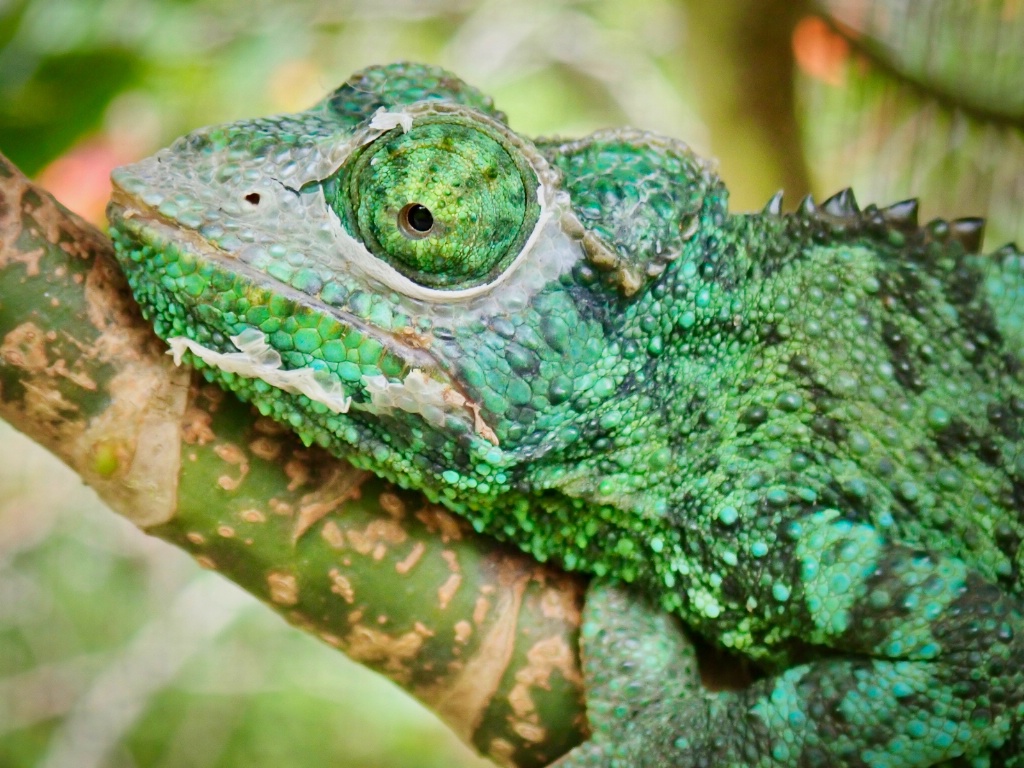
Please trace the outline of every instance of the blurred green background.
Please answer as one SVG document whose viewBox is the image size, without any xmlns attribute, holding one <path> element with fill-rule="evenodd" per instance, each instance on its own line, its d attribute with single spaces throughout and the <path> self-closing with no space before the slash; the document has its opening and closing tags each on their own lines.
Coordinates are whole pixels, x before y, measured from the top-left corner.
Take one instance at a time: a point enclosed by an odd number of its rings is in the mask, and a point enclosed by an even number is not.
<svg viewBox="0 0 1024 768">
<path fill-rule="evenodd" d="M 0 0 L 0 150 L 85 217 L 101 224 L 110 167 L 142 157 L 195 126 L 306 107 L 353 72 L 369 64 L 406 58 L 441 63 L 492 95 L 520 133 L 570 136 L 624 123 L 684 138 L 700 152 L 718 157 L 737 210 L 759 208 L 778 188 L 786 188 L 789 209 L 809 190 L 820 196 L 852 183 L 859 201 L 885 203 L 920 194 L 923 216 L 990 215 L 988 247 L 1024 237 L 1024 3 L 1014 0 L 837 0 L 814 2 L 663 0 L 521 0 L 510 2 L 475 0 Z M 74 476 L 21 436 L 0 427 L 0 765 L 57 768 L 255 766 L 482 766 L 438 722 L 390 685 L 297 631 L 226 582 L 110 514 Z"/>
</svg>

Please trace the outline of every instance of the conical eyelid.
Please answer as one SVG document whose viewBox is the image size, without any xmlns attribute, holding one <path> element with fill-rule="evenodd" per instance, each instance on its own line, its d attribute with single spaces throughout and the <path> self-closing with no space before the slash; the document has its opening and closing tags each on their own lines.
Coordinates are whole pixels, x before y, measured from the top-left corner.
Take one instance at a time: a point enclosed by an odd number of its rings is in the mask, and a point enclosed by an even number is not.
<svg viewBox="0 0 1024 768">
<path fill-rule="evenodd" d="M 517 135 L 501 122 L 488 115 L 464 106 L 433 101 L 410 105 L 397 112 L 379 111 L 351 136 L 345 152 L 334 155 L 339 161 L 334 174 L 324 179 L 320 183 L 328 200 L 348 198 L 339 187 L 344 185 L 347 172 L 357 164 L 359 156 L 371 150 L 370 146 L 390 132 L 400 133 L 422 124 L 451 122 L 474 125 L 501 144 L 518 165 L 526 183 L 530 184 L 531 199 L 535 202 L 536 217 L 531 216 L 532 225 L 519 242 L 518 253 L 495 274 L 487 276 L 478 284 L 448 289 L 423 286 L 368 252 L 360 260 L 359 269 L 373 279 L 409 298 L 429 303 L 464 303 L 486 295 L 509 278 L 526 258 L 543 230 L 556 226 L 568 213 L 565 204 L 555 204 L 561 195 L 561 171 L 550 164 L 532 142 Z M 353 235 L 336 205 L 330 205 L 349 238 Z"/>
<path fill-rule="evenodd" d="M 408 132 L 393 130 L 365 147 L 344 167 L 337 194 L 331 201 L 350 233 L 359 237 L 369 250 L 421 285 L 447 290 L 462 288 L 489 281 L 514 260 L 538 220 L 537 178 L 527 164 L 486 127 L 460 117 L 437 116 L 418 121 Z M 416 227 L 404 217 L 411 209 L 420 212 L 424 227 Z"/>
</svg>

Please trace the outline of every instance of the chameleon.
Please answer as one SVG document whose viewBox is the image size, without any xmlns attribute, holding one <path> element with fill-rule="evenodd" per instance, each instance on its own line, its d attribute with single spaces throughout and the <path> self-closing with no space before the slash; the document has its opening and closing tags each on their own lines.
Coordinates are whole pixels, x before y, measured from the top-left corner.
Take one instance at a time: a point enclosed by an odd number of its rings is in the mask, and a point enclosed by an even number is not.
<svg viewBox="0 0 1024 768">
<path fill-rule="evenodd" d="M 919 221 L 916 200 L 860 208 L 850 189 L 784 213 L 780 193 L 759 212 L 733 213 L 715 166 L 678 140 L 634 129 L 602 130 L 581 139 L 529 139 L 514 132 L 490 98 L 438 66 L 402 63 L 363 69 L 307 111 L 199 129 L 143 161 L 116 169 L 108 215 L 119 260 L 143 312 L 175 355 L 314 444 L 448 507 L 478 530 L 513 543 L 537 558 L 591 574 L 580 631 L 591 737 L 555 762 L 562 768 L 629 766 L 801 767 L 1024 766 L 1024 432 L 1024 257 L 1014 244 L 981 254 L 982 219 Z M 704 691 L 695 673 L 693 636 L 750 660 L 764 675 L 739 691 Z"/>
</svg>

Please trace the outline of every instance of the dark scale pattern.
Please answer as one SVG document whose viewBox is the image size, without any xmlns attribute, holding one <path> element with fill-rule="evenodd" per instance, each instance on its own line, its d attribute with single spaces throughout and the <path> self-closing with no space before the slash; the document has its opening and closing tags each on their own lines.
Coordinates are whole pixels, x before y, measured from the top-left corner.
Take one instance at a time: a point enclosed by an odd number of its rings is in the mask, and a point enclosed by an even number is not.
<svg viewBox="0 0 1024 768">
<path fill-rule="evenodd" d="M 849 189 L 783 216 L 778 196 L 759 215 L 729 215 L 724 187 L 707 164 L 679 142 L 635 131 L 606 131 L 578 141 L 528 141 L 511 134 L 489 99 L 442 69 L 395 64 L 361 72 L 307 113 L 245 122 L 196 132 L 150 160 L 118 171 L 111 220 L 119 255 L 146 316 L 206 374 L 314 442 L 444 504 L 484 530 L 534 554 L 595 575 L 582 632 L 593 738 L 561 761 L 562 768 L 608 768 L 621 765 L 870 768 L 1024 768 L 1024 617 L 1021 604 L 1024 489 L 1024 258 L 1013 245 L 980 257 L 981 222 L 973 218 L 918 226 L 915 200 L 861 210 Z M 421 117 L 389 134 L 403 186 L 425 197 L 400 201 L 385 167 L 359 174 L 360 151 L 351 144 L 376 113 L 422 102 L 447 104 L 442 122 Z M 767 675 L 745 691 L 709 695 L 699 690 L 688 640 L 667 613 L 707 639 L 761 664 Z M 479 171 L 443 173 L 449 118 L 455 134 L 493 139 L 511 162 L 492 164 L 492 149 L 471 153 Z M 553 215 L 521 254 L 526 233 L 477 245 L 483 211 L 498 211 L 497 222 L 542 221 L 541 201 Z M 406 203 L 443 198 L 454 212 L 435 233 L 436 218 L 417 217 L 414 233 L 400 217 Z M 344 201 L 358 201 L 363 219 L 383 234 L 347 246 L 339 232 L 362 236 Z M 480 205 L 460 193 L 466 179 L 480 175 Z M 433 298 L 426 289 L 468 287 L 473 296 Z M 392 278 L 386 265 L 400 262 L 420 289 Z M 413 241 L 428 231 L 444 236 L 423 253 Z"/>
</svg>

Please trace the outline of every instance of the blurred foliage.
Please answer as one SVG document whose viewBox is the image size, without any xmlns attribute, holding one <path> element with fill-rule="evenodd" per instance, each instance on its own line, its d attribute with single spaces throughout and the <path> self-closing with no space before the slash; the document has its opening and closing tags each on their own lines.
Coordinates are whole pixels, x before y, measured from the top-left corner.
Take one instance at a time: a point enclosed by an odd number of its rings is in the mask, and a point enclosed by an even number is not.
<svg viewBox="0 0 1024 768">
<path fill-rule="evenodd" d="M 831 13 L 828 23 L 809 18 L 799 22 L 794 34 L 794 48 L 799 65 L 799 114 L 804 138 L 804 151 L 814 188 L 824 191 L 852 185 L 859 200 L 888 202 L 920 196 L 922 218 L 980 215 L 989 217 L 986 245 L 990 250 L 1010 241 L 1024 242 L 1024 40 L 1024 4 L 1017 0 L 890 0 L 881 3 L 862 0 L 819 0 L 818 5 Z"/>
<path fill-rule="evenodd" d="M 601 127 L 629 124 L 685 138 L 699 151 L 717 156 L 737 210 L 757 208 L 778 188 L 787 188 L 789 208 L 810 189 L 820 196 L 851 183 L 862 203 L 920 195 L 926 215 L 993 214 L 989 245 L 1024 236 L 1024 115 L 1024 4 L 1018 0 L 733 0 L 727 4 L 687 0 L 291 0 L 0 0 L 0 148 L 71 207 L 100 221 L 110 166 L 143 156 L 197 125 L 305 108 L 352 72 L 372 63 L 408 58 L 441 63 L 491 94 L 524 134 L 581 134 Z M 0 440 L 0 766 L 90 767 L 481 765 L 440 726 L 392 687 L 287 626 L 233 588 L 104 511 L 72 476 L 7 430 Z"/>
</svg>

